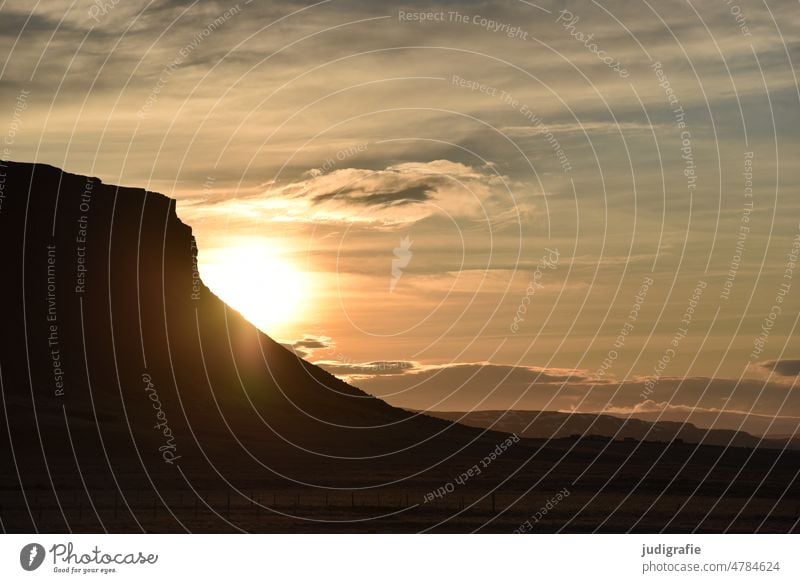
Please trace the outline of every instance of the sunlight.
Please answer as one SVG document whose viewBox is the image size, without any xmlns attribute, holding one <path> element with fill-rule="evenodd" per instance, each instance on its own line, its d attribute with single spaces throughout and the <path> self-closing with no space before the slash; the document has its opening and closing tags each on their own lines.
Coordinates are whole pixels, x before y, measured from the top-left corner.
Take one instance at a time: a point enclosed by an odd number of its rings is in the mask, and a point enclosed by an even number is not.
<svg viewBox="0 0 800 583">
<path fill-rule="evenodd" d="M 202 277 L 209 288 L 261 330 L 274 335 L 296 318 L 308 297 L 309 275 L 286 258 L 286 251 L 270 241 L 262 239 L 250 239 L 238 244 L 209 250 L 201 254 L 199 266 Z"/>
</svg>

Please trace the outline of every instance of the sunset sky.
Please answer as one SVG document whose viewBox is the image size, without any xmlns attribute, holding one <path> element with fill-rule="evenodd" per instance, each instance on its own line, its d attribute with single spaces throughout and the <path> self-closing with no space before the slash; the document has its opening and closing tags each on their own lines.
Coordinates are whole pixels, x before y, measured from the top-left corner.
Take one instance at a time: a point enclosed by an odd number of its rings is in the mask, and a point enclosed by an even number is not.
<svg viewBox="0 0 800 583">
<path fill-rule="evenodd" d="M 338 375 L 400 407 L 453 410 L 518 408 L 659 414 L 681 420 L 694 410 L 726 425 L 786 434 L 800 419 L 800 346 L 794 338 L 800 311 L 800 125 L 795 68 L 800 60 L 800 11 L 796 2 L 782 1 L 426 2 L 236 2 L 51 0 L 36 4 L 14 0 L 0 4 L 0 22 L 3 159 L 47 163 L 114 184 L 144 187 L 177 198 L 179 216 L 195 230 L 202 276 L 214 291 L 271 335 Z"/>
</svg>

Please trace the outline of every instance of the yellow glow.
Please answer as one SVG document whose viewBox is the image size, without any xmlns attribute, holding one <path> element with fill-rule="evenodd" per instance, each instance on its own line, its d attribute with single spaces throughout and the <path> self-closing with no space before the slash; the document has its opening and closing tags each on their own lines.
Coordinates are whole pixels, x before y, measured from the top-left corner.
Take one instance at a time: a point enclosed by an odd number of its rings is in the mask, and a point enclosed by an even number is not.
<svg viewBox="0 0 800 583">
<path fill-rule="evenodd" d="M 208 250 L 201 254 L 199 266 L 204 282 L 223 300 L 264 332 L 275 334 L 296 318 L 308 298 L 309 276 L 285 257 L 280 248 L 268 241 L 253 239 L 235 245 Z"/>
</svg>

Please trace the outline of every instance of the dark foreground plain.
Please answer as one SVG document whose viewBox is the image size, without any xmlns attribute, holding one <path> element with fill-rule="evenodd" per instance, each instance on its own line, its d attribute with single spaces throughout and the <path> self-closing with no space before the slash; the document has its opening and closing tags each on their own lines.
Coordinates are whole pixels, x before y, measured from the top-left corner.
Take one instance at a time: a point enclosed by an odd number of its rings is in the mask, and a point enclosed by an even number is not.
<svg viewBox="0 0 800 583">
<path fill-rule="evenodd" d="M 600 437 L 520 440 L 504 448 L 508 435 L 393 408 L 304 361 L 248 323 L 204 286 L 196 271 L 196 247 L 190 229 L 176 218 L 174 200 L 145 190 L 102 185 L 99 180 L 68 174 L 49 166 L 5 162 L 0 222 L 2 344 L 0 348 L 0 522 L 4 532 L 513 532 L 528 522 L 530 532 L 789 532 L 798 530 L 800 451 L 665 442 L 615 441 Z"/>
</svg>

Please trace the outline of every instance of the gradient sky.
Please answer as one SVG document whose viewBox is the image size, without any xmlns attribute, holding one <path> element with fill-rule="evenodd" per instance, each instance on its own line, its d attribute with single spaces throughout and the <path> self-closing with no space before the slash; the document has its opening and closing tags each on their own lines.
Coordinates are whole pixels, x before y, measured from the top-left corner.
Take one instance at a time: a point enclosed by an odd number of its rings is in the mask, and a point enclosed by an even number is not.
<svg viewBox="0 0 800 583">
<path fill-rule="evenodd" d="M 0 4 L 3 159 L 44 162 L 111 183 L 145 187 L 178 198 L 180 217 L 194 228 L 200 250 L 201 272 L 213 290 L 272 335 L 351 382 L 400 406 L 452 410 L 507 408 L 601 411 L 682 419 L 693 411 L 703 423 L 790 434 L 800 418 L 800 348 L 794 338 L 800 305 L 800 269 L 790 265 L 800 246 L 799 96 L 795 65 L 800 59 L 800 11 L 794 1 L 416 2 L 300 2 L 81 1 L 14 2 Z"/>
</svg>

